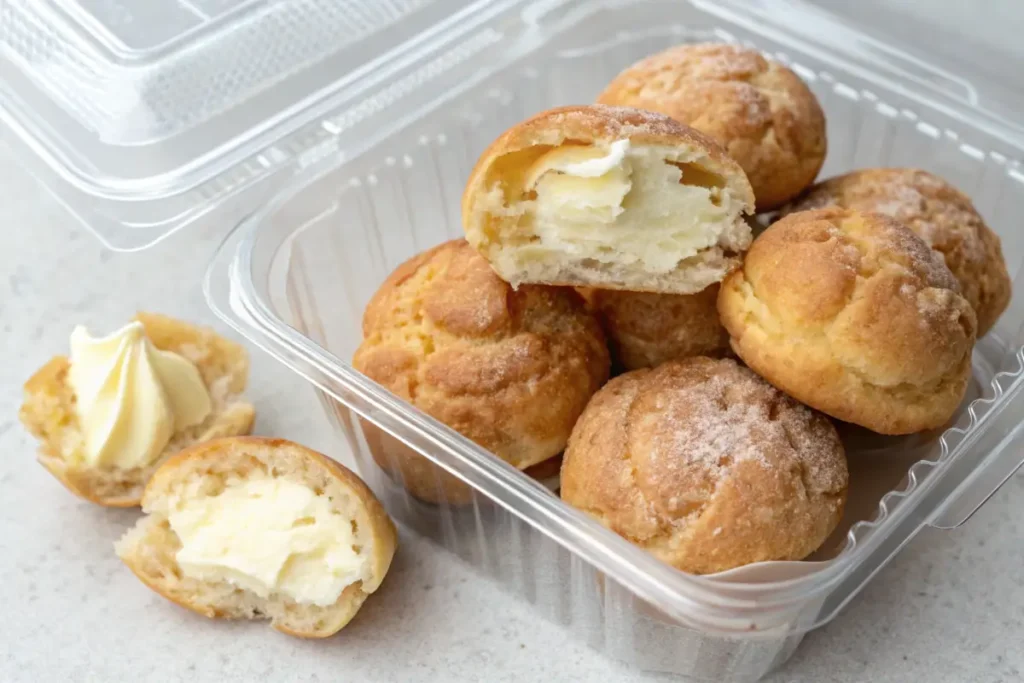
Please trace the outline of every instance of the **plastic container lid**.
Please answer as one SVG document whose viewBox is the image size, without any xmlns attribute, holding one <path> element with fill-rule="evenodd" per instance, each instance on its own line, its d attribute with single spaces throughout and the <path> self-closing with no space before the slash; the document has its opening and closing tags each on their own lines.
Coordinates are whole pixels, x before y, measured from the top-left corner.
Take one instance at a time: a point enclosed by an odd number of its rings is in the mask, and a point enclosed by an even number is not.
<svg viewBox="0 0 1024 683">
<path fill-rule="evenodd" d="M 377 86 L 385 82 L 395 98 L 461 61 L 479 58 L 497 39 L 493 19 L 505 11 L 536 19 L 581 7 L 575 0 L 373 0 L 6 0 L 0 4 L 0 118 L 24 163 L 76 217 L 113 250 L 130 251 L 148 247 L 187 224 L 233 225 L 293 173 L 332 155 L 348 153 L 337 141 L 343 130 L 372 118 L 387 98 Z M 1008 109 L 999 105 L 999 85 L 980 95 L 976 85 L 939 81 L 931 85 L 996 114 L 1005 129 Z M 764 10 L 765 0 L 751 0 L 741 4 L 751 20 Z M 800 21 L 813 23 L 814 9 L 802 7 Z M 863 53 L 886 60 L 885 53 L 865 44 Z M 622 0 L 593 0 L 595 5 L 618 5 Z M 919 77 L 933 80 L 935 71 L 923 70 Z M 340 111 L 345 114 L 325 119 L 324 113 Z M 439 60 L 423 59 L 428 54 L 443 54 Z M 440 41 L 447 43 L 446 52 L 435 49 Z M 915 68 L 900 54 L 901 66 Z"/>
<path fill-rule="evenodd" d="M 241 190 L 261 186 L 286 167 L 303 164 L 303 155 L 316 155 L 335 132 L 325 128 L 281 148 L 272 145 L 316 116 L 317 104 L 329 97 L 335 100 L 357 82 L 386 77 L 392 64 L 442 26 L 502 3 L 453 0 L 164 0 L 5 0 L 0 6 L 0 118 L 13 135 L 7 136 L 30 170 L 107 245 L 122 252 L 144 248 L 216 209 L 252 210 L 255 201 L 229 205 Z"/>
</svg>

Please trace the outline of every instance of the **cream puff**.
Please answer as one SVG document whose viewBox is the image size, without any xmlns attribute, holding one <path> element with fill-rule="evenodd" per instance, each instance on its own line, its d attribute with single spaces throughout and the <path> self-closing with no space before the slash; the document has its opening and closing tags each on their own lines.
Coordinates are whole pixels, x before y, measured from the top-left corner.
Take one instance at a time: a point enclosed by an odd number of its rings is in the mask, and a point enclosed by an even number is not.
<svg viewBox="0 0 1024 683">
<path fill-rule="evenodd" d="M 963 399 L 971 374 L 971 357 L 977 326 L 974 310 L 960 292 L 959 284 L 940 256 L 904 225 L 884 215 L 832 208 L 793 213 L 772 225 L 754 241 L 741 269 L 730 275 L 722 285 L 718 303 L 722 322 L 730 334 L 732 348 L 749 367 L 792 397 L 831 416 L 883 434 L 907 434 L 940 427 L 949 420 Z"/>
<path fill-rule="evenodd" d="M 239 437 L 214 440 L 186 449 L 163 464 L 147 485 L 142 503 L 145 514 L 115 546 L 119 557 L 143 583 L 167 599 L 207 617 L 230 619 L 269 619 L 273 628 L 298 637 L 321 638 L 335 634 L 355 616 L 369 595 L 377 591 L 388 571 L 397 543 L 395 526 L 375 496 L 355 474 L 327 457 L 291 442 L 278 439 Z"/>
<path fill-rule="evenodd" d="M 804 407 L 732 360 L 695 357 L 630 372 L 613 379 L 595 395 L 573 431 L 562 468 L 561 498 L 618 534 L 676 568 L 692 574 L 714 573 L 761 561 L 803 559 L 819 547 L 840 522 L 847 494 L 848 472 L 844 451 L 835 429 L 825 417 Z"/>
<path fill-rule="evenodd" d="M 633 109 L 595 105 L 566 107 L 543 112 L 503 133 L 480 157 L 463 194 L 462 215 L 466 237 L 503 279 L 513 285 L 542 284 L 669 293 L 694 294 L 719 281 L 740 262 L 739 254 L 750 245 L 751 230 L 743 215 L 753 211 L 753 194 L 742 170 L 712 139 L 665 116 Z"/>
<path fill-rule="evenodd" d="M 720 143 L 744 170 L 753 188 L 758 211 L 772 210 L 796 196 L 813 182 L 824 161 L 827 149 L 825 118 L 817 99 L 803 81 L 790 69 L 766 58 L 757 51 L 729 44 L 704 43 L 678 46 L 643 59 L 620 73 L 597 98 L 600 103 L 641 108 L 665 114 L 706 134 Z"/>
<path fill-rule="evenodd" d="M 363 341 L 354 356 L 352 366 L 412 405 L 439 420 L 518 469 L 527 470 L 561 454 L 573 426 L 590 397 L 607 380 L 610 362 L 606 342 L 597 322 L 586 309 L 583 300 L 573 289 L 527 285 L 513 290 L 465 240 L 455 240 L 419 254 L 397 268 L 374 295 L 363 315 Z M 428 502 L 465 503 L 472 495 L 467 486 L 391 436 L 364 422 L 364 431 L 374 459 L 415 497 Z"/>
<path fill-rule="evenodd" d="M 856 171 L 829 179 L 815 185 L 794 203 L 783 210 L 783 214 L 829 206 L 838 206 L 863 212 L 877 212 L 895 218 L 908 227 L 940 255 L 960 284 L 962 293 L 974 309 L 977 317 L 979 338 L 989 331 L 1009 304 L 1013 285 L 1003 256 L 1000 238 L 988 227 L 967 196 L 939 177 L 921 169 L 877 168 Z"/>
</svg>

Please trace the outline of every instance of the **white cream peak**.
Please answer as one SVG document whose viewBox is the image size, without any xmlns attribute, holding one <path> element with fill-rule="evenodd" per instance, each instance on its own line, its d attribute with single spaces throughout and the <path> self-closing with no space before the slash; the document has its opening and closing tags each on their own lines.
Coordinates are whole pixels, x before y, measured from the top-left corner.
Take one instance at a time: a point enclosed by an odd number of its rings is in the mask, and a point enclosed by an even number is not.
<svg viewBox="0 0 1024 683">
<path fill-rule="evenodd" d="M 602 176 L 612 169 L 621 165 L 630 147 L 630 139 L 622 139 L 611 143 L 607 151 L 603 151 L 599 148 L 591 146 L 577 146 L 569 145 L 556 148 L 545 156 L 544 170 L 550 170 L 559 171 L 571 176 L 593 178 Z"/>
<path fill-rule="evenodd" d="M 84 326 L 77 326 L 71 333 L 69 382 L 76 396 L 76 411 L 84 438 L 84 458 L 90 465 L 126 469 L 146 466 L 154 462 L 167 445 L 175 432 L 202 423 L 213 409 L 210 395 L 196 366 L 180 355 L 156 348 L 148 338 L 141 322 L 133 322 L 107 336 L 94 339 Z"/>
</svg>

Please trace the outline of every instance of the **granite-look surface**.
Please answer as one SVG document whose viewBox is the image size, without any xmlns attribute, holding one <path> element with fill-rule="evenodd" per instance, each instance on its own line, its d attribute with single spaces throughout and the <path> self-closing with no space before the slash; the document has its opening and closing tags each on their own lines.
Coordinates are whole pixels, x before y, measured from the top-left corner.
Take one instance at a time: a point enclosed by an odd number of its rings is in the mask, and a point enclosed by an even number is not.
<svg viewBox="0 0 1024 683">
<path fill-rule="evenodd" d="M 186 231 L 151 251 L 130 255 L 110 254 L 54 203 L 0 147 L 0 312 L 4 354 L 0 369 L 0 600 L 0 682 L 79 681 L 318 681 L 413 682 L 424 681 L 663 681 L 667 678 L 629 670 L 580 644 L 560 628 L 535 618 L 528 605 L 508 596 L 432 546 L 405 533 L 389 578 L 352 624 L 336 637 L 319 643 L 285 637 L 260 624 L 211 622 L 166 602 L 142 586 L 113 555 L 112 543 L 139 513 L 98 508 L 72 497 L 33 460 L 35 445 L 16 420 L 21 383 L 51 355 L 66 352 L 68 334 L 76 322 L 102 332 L 120 324 L 137 309 L 154 310 L 225 329 L 207 308 L 199 286 L 208 258 L 222 234 Z M 830 624 L 810 634 L 773 683 L 875 682 L 990 683 L 1024 680 L 1024 583 L 1021 579 L 1024 562 L 1024 477 L 1016 476 L 962 530 L 925 530 Z M 329 430 L 313 392 L 302 381 L 260 351 L 253 349 L 250 397 L 258 409 L 257 432 L 291 438 L 345 460 L 347 456 Z M 906 4 L 919 12 L 924 1 Z"/>
<path fill-rule="evenodd" d="M 207 308 L 198 284 L 220 235 L 185 233 L 148 252 L 132 255 L 111 254 L 61 212 L 0 148 L 0 198 L 4 228 L 0 233 L 0 311 L 5 353 L 0 373 L 0 579 L 0 681 L 325 681 L 630 681 L 665 680 L 626 669 L 578 643 L 558 627 L 532 617 L 530 606 L 506 595 L 435 548 L 407 534 L 385 586 L 339 636 L 321 643 L 290 639 L 260 624 L 212 622 L 169 604 L 142 586 L 113 555 L 112 542 L 136 519 L 137 511 L 103 509 L 75 499 L 33 460 L 35 445 L 16 420 L 21 383 L 52 354 L 66 352 L 68 333 L 75 322 L 106 332 L 139 309 L 155 310 L 224 328 Z M 815 683 L 842 681 L 961 683 L 1021 680 L 1024 662 L 1019 636 L 1024 630 L 1024 526 L 1021 522 L 1024 478 L 1017 476 L 960 531 L 926 530 L 899 555 L 833 623 L 809 635 L 789 665 L 770 680 Z M 253 349 L 250 397 L 258 408 L 257 433 L 285 436 L 345 459 L 340 440 L 333 439 L 312 389 L 260 351 Z"/>
</svg>

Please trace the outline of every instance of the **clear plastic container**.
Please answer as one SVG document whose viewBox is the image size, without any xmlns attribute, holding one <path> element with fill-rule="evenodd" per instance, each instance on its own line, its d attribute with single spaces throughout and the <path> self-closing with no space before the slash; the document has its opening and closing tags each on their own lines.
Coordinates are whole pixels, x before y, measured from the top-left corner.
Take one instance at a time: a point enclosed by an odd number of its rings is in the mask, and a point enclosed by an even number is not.
<svg viewBox="0 0 1024 683">
<path fill-rule="evenodd" d="M 187 224 L 236 222 L 240 212 L 252 210 L 271 190 L 313 160 L 335 152 L 334 139 L 341 128 L 324 125 L 323 101 L 352 103 L 352 95 L 410 65 L 404 54 L 430 44 L 436 31 L 468 31 L 503 3 L 467 3 L 460 0 L 376 0 L 372 2 L 323 0 L 5 0 L 0 5 L 0 120 L 7 138 L 29 168 L 71 212 L 113 249 L 125 251 L 145 248 Z"/>
<path fill-rule="evenodd" d="M 414 48 L 402 48 L 410 66 L 370 80 L 360 96 L 328 100 L 308 125 L 335 132 L 330 152 L 311 159 L 290 183 L 230 235 L 212 263 L 206 284 L 208 301 L 225 320 L 310 381 L 364 476 L 397 519 L 455 554 L 603 651 L 639 667 L 713 681 L 755 681 L 788 658 L 807 631 L 831 620 L 871 577 L 924 526 L 948 528 L 964 522 L 1024 461 L 1023 279 L 1024 235 L 1017 227 L 1024 212 L 1024 133 L 987 111 L 973 85 L 841 26 L 802 3 L 785 1 L 669 0 L 570 2 L 481 3 Z M 817 561 L 778 564 L 771 572 L 739 570 L 705 578 L 678 573 L 566 505 L 543 487 L 354 371 L 348 362 L 359 342 L 362 307 L 390 271 L 414 253 L 461 234 L 458 198 L 477 154 L 501 131 L 532 113 L 555 105 L 590 101 L 613 75 L 638 58 L 680 42 L 722 39 L 755 46 L 798 71 L 820 98 L 829 119 L 829 156 L 823 175 L 868 166 L 917 166 L 936 172 L 965 190 L 1002 239 L 1015 284 L 1015 300 L 994 331 L 975 347 L 973 385 L 952 426 L 943 432 L 895 439 L 848 433 L 852 497 L 843 526 Z M 475 490 L 469 505 L 420 503 L 375 463 L 410 447 Z"/>
</svg>

